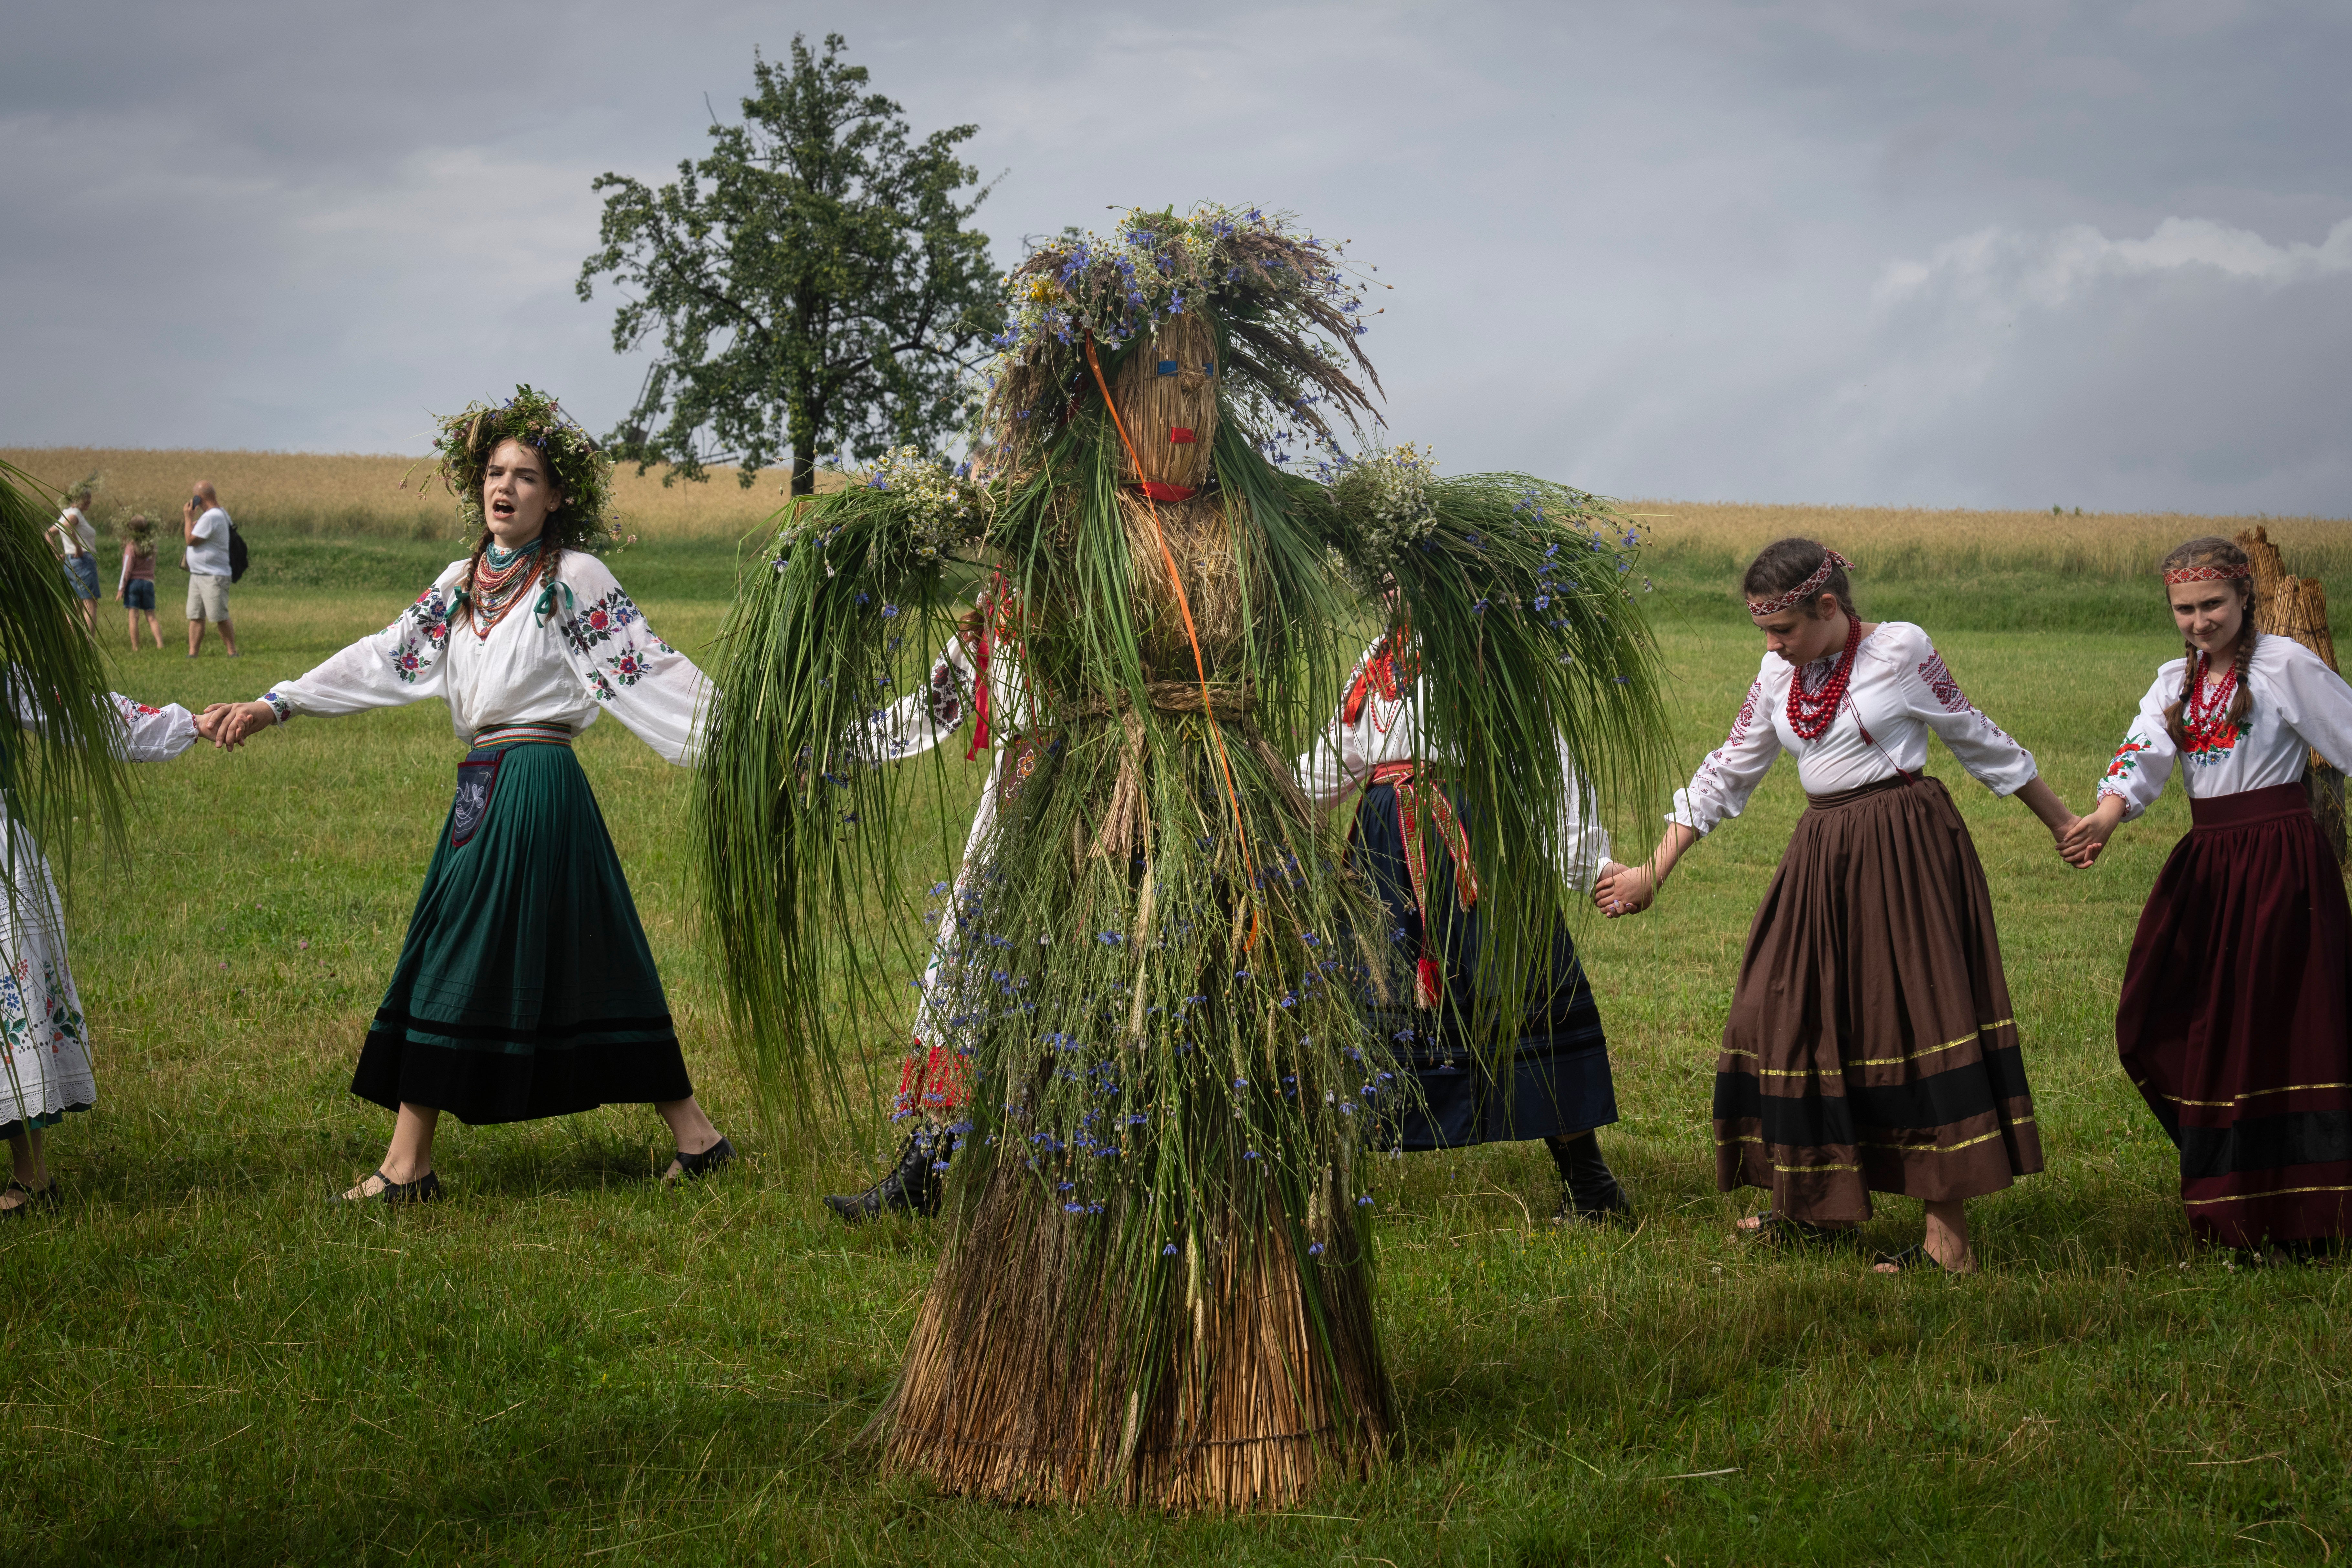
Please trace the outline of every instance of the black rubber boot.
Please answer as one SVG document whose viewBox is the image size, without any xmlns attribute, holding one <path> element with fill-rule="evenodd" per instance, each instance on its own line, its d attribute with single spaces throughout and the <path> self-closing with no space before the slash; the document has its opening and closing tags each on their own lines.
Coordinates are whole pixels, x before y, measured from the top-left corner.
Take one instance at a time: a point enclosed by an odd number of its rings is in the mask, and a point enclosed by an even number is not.
<svg viewBox="0 0 2352 1568">
<path fill-rule="evenodd" d="M 941 1184 L 934 1163 L 943 1165 L 950 1156 L 953 1140 L 945 1133 L 934 1133 L 927 1129 L 910 1134 L 893 1170 L 860 1194 L 827 1195 L 825 1202 L 845 1222 L 855 1223 L 891 1211 L 908 1211 L 928 1216 L 936 1214 Z"/>
<path fill-rule="evenodd" d="M 1601 1223 L 1632 1212 L 1630 1198 L 1603 1159 L 1595 1132 L 1589 1131 L 1568 1137 L 1547 1137 L 1545 1141 L 1561 1176 L 1563 1186 L 1561 1206 L 1552 1221 L 1556 1226 L 1578 1222 Z"/>
</svg>

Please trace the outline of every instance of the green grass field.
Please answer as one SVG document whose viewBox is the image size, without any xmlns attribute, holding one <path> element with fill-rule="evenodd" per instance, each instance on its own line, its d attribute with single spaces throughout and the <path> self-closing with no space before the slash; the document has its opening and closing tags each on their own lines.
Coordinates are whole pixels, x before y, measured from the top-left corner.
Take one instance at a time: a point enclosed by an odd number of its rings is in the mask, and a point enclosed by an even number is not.
<svg viewBox="0 0 2352 1568">
<path fill-rule="evenodd" d="M 2187 815 L 2172 795 L 2084 875 L 2067 870 L 2021 806 L 1992 799 L 1937 752 L 1989 867 L 2051 1170 L 1975 1206 L 1979 1278 L 1871 1277 L 1853 1256 L 1787 1256 L 1732 1239 L 1748 1199 L 1714 1193 L 1708 1114 L 1714 1050 L 1749 916 L 1801 802 L 1790 768 L 1687 861 L 1656 911 L 1582 936 L 1612 1035 L 1624 1121 L 1601 1137 L 1640 1205 L 1639 1229 L 1555 1234 L 1549 1163 L 1537 1144 L 1386 1164 L 1381 1306 L 1406 1426 L 1393 1463 L 1278 1515 L 1227 1518 L 991 1508 L 883 1475 L 857 1435 L 887 1390 L 935 1251 L 924 1222 L 838 1227 L 818 1196 L 866 1180 L 888 1139 L 877 1116 L 837 1128 L 829 1147 L 760 1134 L 719 1026 L 720 1003 L 687 902 L 686 777 L 608 721 L 580 744 L 636 893 L 705 1100 L 749 1155 L 741 1170 L 686 1193 L 650 1181 L 670 1151 L 649 1110 L 443 1133 L 437 1161 L 454 1200 L 427 1212 L 343 1212 L 326 1200 L 377 1159 L 390 1118 L 345 1092 L 359 1039 L 394 955 L 461 752 L 439 703 L 266 734 L 247 750 L 142 770 L 131 862 L 82 864 L 69 901 L 74 962 L 98 1044 L 101 1105 L 50 1135 L 65 1208 L 0 1228 L 0 1377 L 12 1455 L 0 1468 L 0 1510 L 17 1560 L 165 1563 L 1639 1563 L 2319 1562 L 2352 1543 L 2344 1271 L 2234 1269 L 2187 1244 L 2168 1146 L 2114 1064 L 2110 1017 L 2138 903 Z M 2080 807 L 2157 662 L 2176 648 L 2152 586 L 1951 578 L 1864 583 L 1869 612 L 1924 619 L 1965 686 Z M 105 619 L 120 688 L 150 701 L 246 698 L 392 617 L 444 556 L 428 544 L 283 541 L 235 601 L 245 659 L 120 653 L 120 619 Z M 1724 591 L 1664 553 L 1655 567 L 1681 766 L 1719 738 L 1760 652 Z M 692 652 L 717 628 L 730 570 L 724 547 L 659 541 L 615 561 L 662 635 Z M 1918 1207 L 1891 1200 L 1870 1239 L 1910 1240 Z M 866 1031 L 887 1079 L 903 1018 L 874 1016 Z M 167 637 L 178 638 L 176 574 L 165 573 Z"/>
</svg>

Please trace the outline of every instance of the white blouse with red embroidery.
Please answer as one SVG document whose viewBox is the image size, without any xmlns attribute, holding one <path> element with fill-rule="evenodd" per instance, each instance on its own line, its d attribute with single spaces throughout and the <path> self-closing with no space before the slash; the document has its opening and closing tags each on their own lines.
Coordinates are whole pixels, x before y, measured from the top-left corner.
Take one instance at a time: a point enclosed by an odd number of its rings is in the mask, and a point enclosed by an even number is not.
<svg viewBox="0 0 2352 1568">
<path fill-rule="evenodd" d="M 2315 751 L 2341 771 L 2352 772 L 2352 688 L 2317 656 L 2289 637 L 2265 635 L 2257 641 L 2246 672 L 2252 705 L 2244 726 L 2227 726 L 2185 753 L 2184 784 L 2191 798 L 2209 798 L 2300 781 L 2309 751 Z M 2166 730 L 2164 710 L 2181 696 L 2188 661 L 2183 657 L 2165 663 L 2143 699 L 2139 711 L 2100 783 L 2098 794 L 2121 797 L 2126 821 L 2138 816 L 2160 794 L 2182 752 Z"/>
<path fill-rule="evenodd" d="M 1311 752 L 1298 759 L 1297 772 L 1303 789 L 1318 806 L 1332 807 L 1371 782 L 1373 771 L 1383 763 L 1422 761 L 1418 731 L 1423 686 L 1417 672 L 1401 680 L 1386 637 L 1370 647 L 1343 688 L 1347 697 Z M 1585 889 L 1594 886 L 1612 854 L 1607 828 L 1588 815 L 1589 787 L 1564 742 L 1559 743 L 1558 759 L 1566 783 L 1563 815 L 1558 829 L 1560 871 L 1571 888 Z"/>
<path fill-rule="evenodd" d="M 1807 691 L 1817 691 L 1829 680 L 1840 653 L 1814 661 L 1800 672 L 1776 654 L 1768 653 L 1723 744 L 1706 757 L 1675 800 L 1667 820 L 1707 834 L 1725 818 L 1737 816 L 1783 750 L 1798 758 L 1801 787 L 1813 796 L 1840 793 L 1925 767 L 1929 731 L 1939 736 L 1966 770 L 1999 795 L 2011 795 L 2038 775 L 2033 756 L 1969 703 L 1922 628 L 1908 622 L 1878 623 L 1857 647 L 1845 701 L 1819 737 L 1804 740 L 1790 724 L 1787 709 L 1790 681 L 1801 673 Z"/>
<path fill-rule="evenodd" d="M 465 615 L 453 616 L 468 563 L 456 562 L 391 626 L 344 648 L 297 679 L 281 682 L 262 697 L 284 721 L 295 715 L 337 715 L 439 698 L 447 700 L 456 734 L 467 740 L 488 727 L 530 722 L 562 724 L 577 733 L 607 710 L 667 760 L 684 766 L 693 763 L 709 696 L 707 679 L 692 661 L 656 637 L 604 562 L 584 552 L 564 551 L 551 585 L 534 584 L 486 635 L 477 635 Z"/>
</svg>

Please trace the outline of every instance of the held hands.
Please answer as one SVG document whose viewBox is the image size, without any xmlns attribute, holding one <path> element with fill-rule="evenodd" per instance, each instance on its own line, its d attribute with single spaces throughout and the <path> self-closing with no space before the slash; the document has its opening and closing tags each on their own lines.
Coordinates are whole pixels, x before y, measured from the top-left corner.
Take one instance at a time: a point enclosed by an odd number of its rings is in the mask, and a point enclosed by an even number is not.
<svg viewBox="0 0 2352 1568">
<path fill-rule="evenodd" d="M 2076 818 L 2056 836 L 2059 854 L 2077 869 L 2088 868 L 2096 859 L 2122 817 L 2124 803 L 2121 795 L 2103 795 L 2093 813 Z"/>
<path fill-rule="evenodd" d="M 1654 902 L 1657 889 L 1656 879 L 1648 867 L 1630 867 L 1612 863 L 1603 873 L 1595 887 L 1593 897 L 1596 906 L 1610 919 L 1643 912 Z"/>
<path fill-rule="evenodd" d="M 242 703 L 214 703 L 194 720 L 198 733 L 222 749 L 234 750 L 257 731 L 272 726 L 277 722 L 276 713 L 268 703 L 256 701 Z"/>
</svg>

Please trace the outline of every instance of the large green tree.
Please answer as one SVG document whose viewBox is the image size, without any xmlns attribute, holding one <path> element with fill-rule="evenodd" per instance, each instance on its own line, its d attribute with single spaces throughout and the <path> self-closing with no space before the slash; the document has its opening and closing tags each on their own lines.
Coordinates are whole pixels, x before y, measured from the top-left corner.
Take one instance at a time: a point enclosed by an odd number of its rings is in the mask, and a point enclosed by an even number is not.
<svg viewBox="0 0 2352 1568">
<path fill-rule="evenodd" d="M 616 454 L 641 466 L 666 461 L 688 479 L 707 479 L 706 463 L 738 463 L 742 485 L 790 449 L 793 494 L 810 494 L 820 454 L 872 458 L 893 445 L 935 446 L 965 412 L 967 375 L 1002 324 L 1001 295 L 983 235 L 964 226 L 988 192 L 954 151 L 979 129 L 964 124 L 914 140 L 900 104 L 867 89 L 867 69 L 843 61 L 844 37 L 833 33 L 816 54 L 795 34 L 789 66 L 754 55 L 755 93 L 742 100 L 741 123 L 712 125 L 710 155 L 678 164 L 678 180 L 657 189 L 609 172 L 593 184 L 606 196 L 598 250 L 584 262 L 576 289 L 586 301 L 599 275 L 611 275 L 625 293 L 613 325 L 615 352 L 629 353 L 657 332 L 660 345 L 633 410 L 614 437 Z"/>
</svg>

